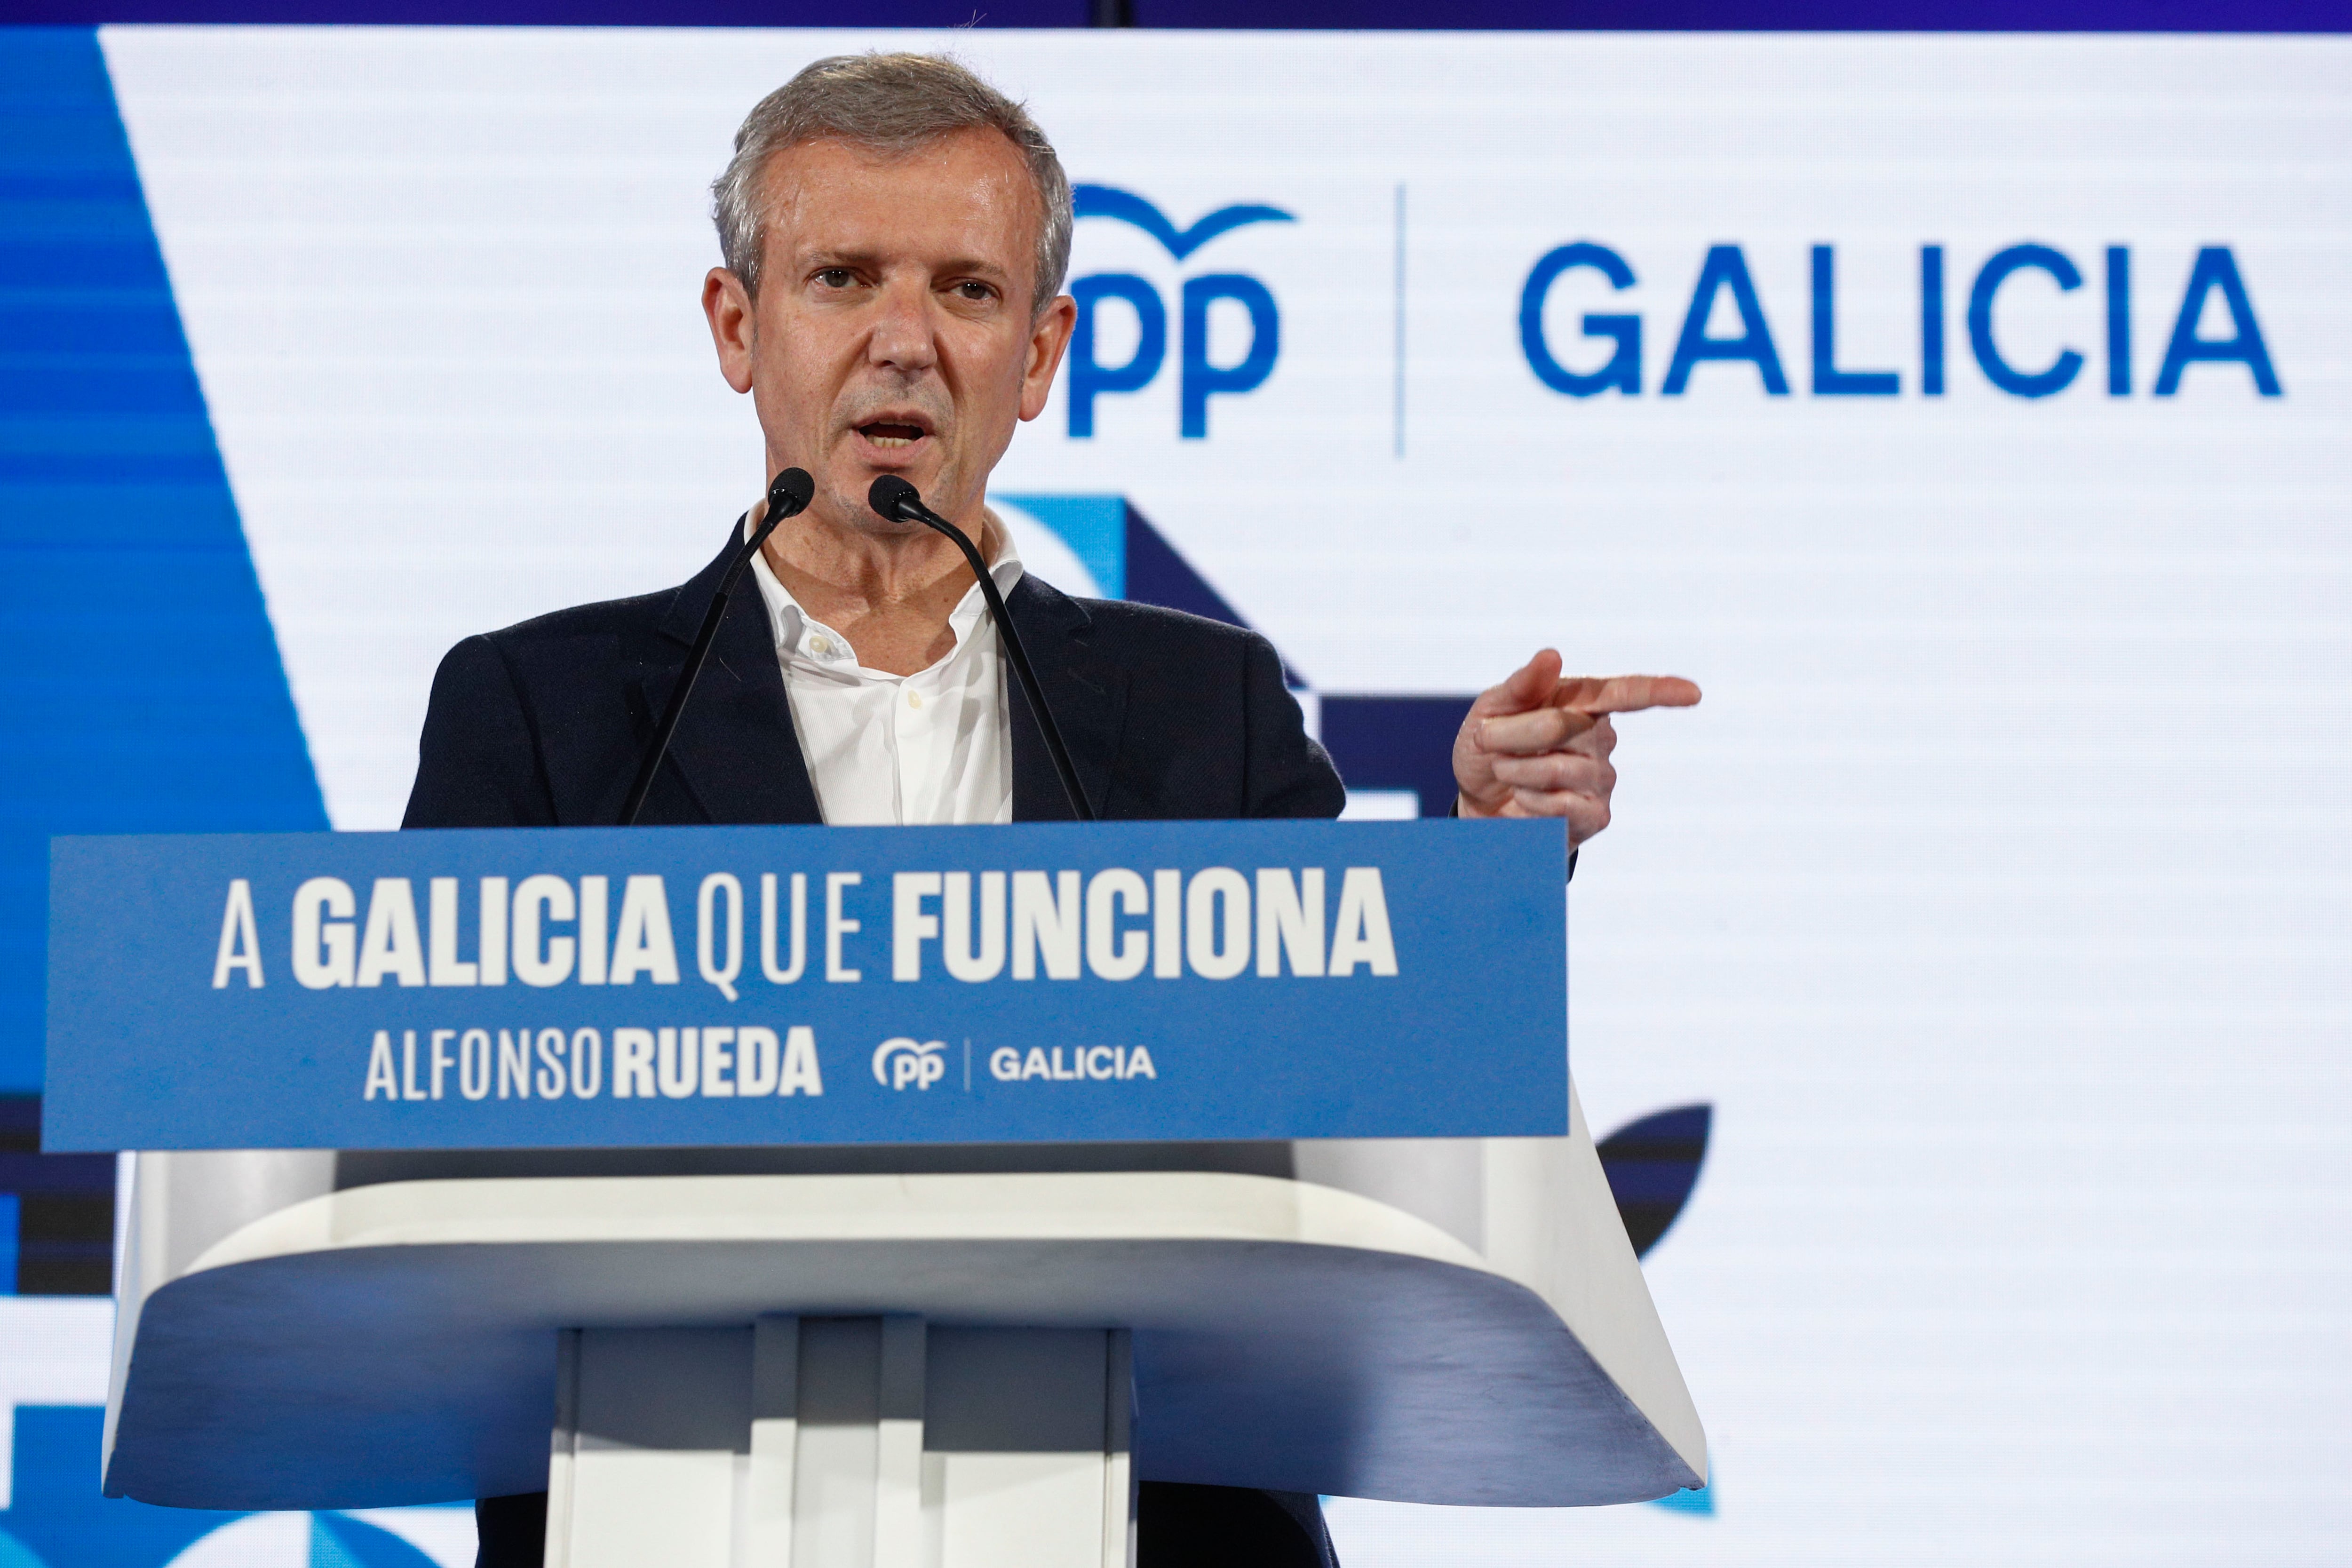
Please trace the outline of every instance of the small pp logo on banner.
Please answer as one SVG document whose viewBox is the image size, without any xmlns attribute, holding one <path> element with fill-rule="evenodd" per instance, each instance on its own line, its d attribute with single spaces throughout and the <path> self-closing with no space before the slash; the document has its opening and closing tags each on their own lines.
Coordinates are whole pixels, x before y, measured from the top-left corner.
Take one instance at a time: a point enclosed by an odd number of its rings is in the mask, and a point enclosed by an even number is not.
<svg viewBox="0 0 2352 1568">
<path fill-rule="evenodd" d="M 944 1041 L 918 1042 L 908 1037 L 895 1037 L 882 1043 L 874 1053 L 872 1067 L 877 1082 L 900 1092 L 911 1086 L 925 1090 L 943 1078 L 946 1070 Z"/>
</svg>

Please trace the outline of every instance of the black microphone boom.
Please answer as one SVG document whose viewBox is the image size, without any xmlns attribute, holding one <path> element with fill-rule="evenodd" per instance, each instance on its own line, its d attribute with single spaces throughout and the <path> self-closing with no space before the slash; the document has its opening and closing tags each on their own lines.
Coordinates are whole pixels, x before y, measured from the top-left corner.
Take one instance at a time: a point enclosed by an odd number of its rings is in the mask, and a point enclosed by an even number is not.
<svg viewBox="0 0 2352 1568">
<path fill-rule="evenodd" d="M 973 542 L 960 528 L 925 506 L 915 486 L 897 475 L 884 474 L 869 488 L 868 503 L 877 515 L 893 521 L 920 523 L 949 539 L 958 547 L 974 574 L 1017 677 L 1037 720 L 1056 773 L 1077 820 L 1090 822 L 1097 818 L 1081 788 L 1064 741 L 1017 633 L 1011 621 L 1000 592 Z"/>
<path fill-rule="evenodd" d="M 780 523 L 806 509 L 814 494 L 814 480 L 806 469 L 788 467 L 771 481 L 763 522 L 735 552 L 708 605 L 703 622 L 659 720 L 623 807 L 619 826 L 635 826 L 712 645 L 733 589 L 752 557 Z"/>
</svg>

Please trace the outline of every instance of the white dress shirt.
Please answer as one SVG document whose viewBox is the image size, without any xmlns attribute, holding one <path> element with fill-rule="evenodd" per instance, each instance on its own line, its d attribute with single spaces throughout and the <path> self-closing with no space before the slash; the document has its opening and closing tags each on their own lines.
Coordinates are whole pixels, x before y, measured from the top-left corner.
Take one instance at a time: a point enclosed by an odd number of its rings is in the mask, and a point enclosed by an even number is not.
<svg viewBox="0 0 2352 1568">
<path fill-rule="evenodd" d="M 824 819 L 829 825 L 940 825 L 1004 823 L 1013 820 L 1012 762 L 1003 647 L 978 584 L 970 588 L 949 617 L 956 643 L 948 654 L 926 669 L 904 677 L 862 667 L 845 637 L 805 612 L 771 570 L 762 552 L 753 560 L 753 574 L 768 609 L 795 730 Z M 1007 530 L 995 523 L 1000 546 L 990 570 L 1001 594 L 1009 595 L 1024 573 Z"/>
</svg>

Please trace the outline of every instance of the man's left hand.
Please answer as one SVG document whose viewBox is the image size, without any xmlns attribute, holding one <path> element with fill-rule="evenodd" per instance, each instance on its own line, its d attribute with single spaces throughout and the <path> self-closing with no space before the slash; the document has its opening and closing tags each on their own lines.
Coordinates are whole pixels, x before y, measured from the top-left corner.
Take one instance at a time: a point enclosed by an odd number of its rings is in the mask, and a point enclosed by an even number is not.
<svg viewBox="0 0 2352 1568">
<path fill-rule="evenodd" d="M 1698 686 L 1679 677 L 1638 675 L 1562 679 L 1560 655 L 1548 648 L 1475 701 L 1457 736 L 1453 755 L 1462 818 L 1565 816 L 1572 847 L 1606 827 L 1616 773 L 1609 759 L 1617 741 L 1609 715 L 1661 707 L 1691 707 L 1702 699 Z"/>
</svg>

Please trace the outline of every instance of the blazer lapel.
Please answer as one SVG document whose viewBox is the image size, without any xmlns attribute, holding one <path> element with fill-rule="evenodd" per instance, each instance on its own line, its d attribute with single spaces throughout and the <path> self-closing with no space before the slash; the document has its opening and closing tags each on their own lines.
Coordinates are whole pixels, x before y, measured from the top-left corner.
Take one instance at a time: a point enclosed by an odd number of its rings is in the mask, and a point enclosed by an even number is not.
<svg viewBox="0 0 2352 1568">
<path fill-rule="evenodd" d="M 683 716 L 644 816 L 645 822 L 700 820 L 717 824 L 815 824 L 823 818 L 795 732 L 764 601 L 747 574 L 732 595 L 708 661 Z M 1007 607 L 1058 722 L 1086 796 L 1098 816 L 1105 814 L 1124 719 L 1126 673 L 1095 653 L 1090 617 L 1076 601 L 1025 574 L 1007 598 Z M 647 740 L 721 576 L 736 536 L 730 531 L 729 546 L 676 594 L 659 626 L 659 637 L 674 646 L 665 663 L 638 680 L 631 697 Z M 1074 816 L 1024 691 L 1008 668 L 1015 820 L 1070 820 Z"/>
<path fill-rule="evenodd" d="M 792 721 L 766 605 L 749 570 L 738 581 L 707 662 L 681 719 L 645 816 L 652 821 L 664 800 L 666 783 L 681 784 L 704 820 L 716 824 L 816 824 L 823 819 Z M 675 646 L 674 665 L 642 680 L 638 695 L 646 739 L 676 681 L 740 535 L 731 530 L 728 544 L 712 563 L 677 591 L 658 631 Z M 659 812 L 669 820 L 692 819 L 689 809 Z"/>
<path fill-rule="evenodd" d="M 1100 658 L 1094 647 L 1091 619 L 1078 603 L 1025 573 L 1006 599 L 1009 615 L 1034 668 L 1043 695 L 1057 721 L 1083 792 L 1097 816 L 1106 816 L 1113 768 L 1122 731 L 1127 681 L 1124 670 Z M 1013 817 L 1021 821 L 1073 820 L 1075 816 L 1022 684 L 1007 668 L 1013 782 Z"/>
</svg>

